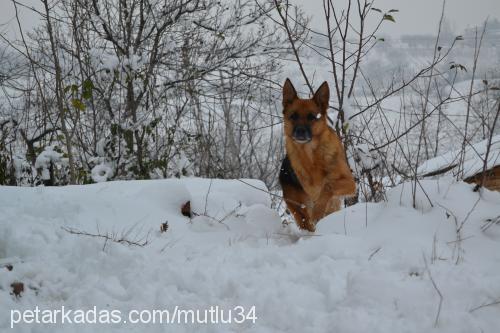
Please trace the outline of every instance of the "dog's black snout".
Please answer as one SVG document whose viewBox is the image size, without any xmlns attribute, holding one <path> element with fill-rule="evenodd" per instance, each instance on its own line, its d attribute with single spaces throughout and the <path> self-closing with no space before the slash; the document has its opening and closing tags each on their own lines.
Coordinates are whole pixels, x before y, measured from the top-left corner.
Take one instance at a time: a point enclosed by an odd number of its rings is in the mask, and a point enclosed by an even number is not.
<svg viewBox="0 0 500 333">
<path fill-rule="evenodd" d="M 296 141 L 302 141 L 300 142 L 306 141 L 310 141 L 311 139 L 311 131 L 309 127 L 307 126 L 296 126 L 294 129 L 294 131 L 293 136 Z"/>
<path fill-rule="evenodd" d="M 296 127 L 296 128 L 295 132 L 296 136 L 305 136 L 306 132 L 306 131 L 305 127 L 299 126 L 301 127 Z"/>
</svg>

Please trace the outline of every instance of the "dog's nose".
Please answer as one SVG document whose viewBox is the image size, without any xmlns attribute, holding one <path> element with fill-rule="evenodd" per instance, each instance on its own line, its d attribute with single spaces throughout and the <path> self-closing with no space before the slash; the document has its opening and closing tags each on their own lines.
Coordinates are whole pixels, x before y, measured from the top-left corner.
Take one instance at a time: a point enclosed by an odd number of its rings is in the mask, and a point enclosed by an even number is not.
<svg viewBox="0 0 500 333">
<path fill-rule="evenodd" d="M 311 137 L 310 129 L 305 126 L 296 126 L 294 129 L 294 131 L 293 136 L 296 141 L 300 141 L 302 142 L 306 141 L 310 141 Z"/>
<path fill-rule="evenodd" d="M 298 137 L 305 137 L 306 133 L 306 129 L 303 127 L 297 127 L 295 131 L 295 135 Z"/>
</svg>

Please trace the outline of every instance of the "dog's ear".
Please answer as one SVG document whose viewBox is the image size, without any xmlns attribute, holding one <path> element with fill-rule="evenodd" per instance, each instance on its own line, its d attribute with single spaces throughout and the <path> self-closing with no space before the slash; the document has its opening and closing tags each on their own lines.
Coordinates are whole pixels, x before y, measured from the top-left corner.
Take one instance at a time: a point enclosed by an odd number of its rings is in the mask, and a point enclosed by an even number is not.
<svg viewBox="0 0 500 333">
<path fill-rule="evenodd" d="M 328 83 L 325 81 L 318 89 L 315 93 L 313 99 L 316 103 L 321 109 L 321 112 L 326 112 L 327 108 L 328 110 L 330 93 Z"/>
<path fill-rule="evenodd" d="M 287 78 L 284 84 L 283 89 L 283 107 L 285 108 L 289 105 L 296 99 L 297 99 L 297 94 L 295 89 L 290 80 Z"/>
</svg>

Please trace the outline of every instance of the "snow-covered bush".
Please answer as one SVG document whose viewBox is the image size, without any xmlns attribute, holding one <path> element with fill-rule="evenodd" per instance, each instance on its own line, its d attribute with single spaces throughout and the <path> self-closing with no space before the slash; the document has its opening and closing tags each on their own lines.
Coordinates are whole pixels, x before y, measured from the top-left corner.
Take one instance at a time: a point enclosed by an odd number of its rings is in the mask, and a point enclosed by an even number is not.
<svg viewBox="0 0 500 333">
<path fill-rule="evenodd" d="M 92 169 L 91 174 L 93 181 L 97 183 L 106 181 L 112 179 L 113 175 L 113 170 L 109 165 L 103 164 L 98 164 Z"/>
<path fill-rule="evenodd" d="M 34 167 L 37 171 L 37 175 L 43 184 L 50 186 L 63 184 L 67 183 L 68 173 L 68 159 L 64 157 L 64 155 L 57 146 L 47 146 L 36 158 L 34 165 Z"/>
<path fill-rule="evenodd" d="M 271 2 L 256 6 L 253 0 L 237 1 L 179 1 L 146 0 L 147 5 L 126 8 L 113 0 L 91 2 L 71 0 L 71 5 L 60 3 L 48 7 L 37 30 L 25 36 L 30 58 L 19 57 L 15 50 L 8 49 L 10 57 L 23 59 L 18 63 L 23 75 L 9 78 L 9 87 L 18 87 L 14 94 L 9 94 L 9 101 L 0 101 L 1 105 L 13 105 L 20 116 L 12 140 L 4 149 L 26 157 L 26 161 L 34 166 L 38 156 L 37 168 L 45 183 L 52 177 L 59 177 L 60 173 L 51 173 L 51 166 L 62 165 L 68 169 L 64 179 L 53 179 L 53 184 L 82 183 L 94 182 L 104 170 L 99 165 L 105 165 L 114 171 L 105 173 L 107 179 L 136 179 L 161 178 L 183 175 L 236 177 L 243 175 L 264 178 L 270 185 L 276 180 L 272 172 L 276 169 L 281 149 L 280 141 L 261 141 L 254 134 L 254 128 L 265 127 L 281 112 L 274 108 L 278 100 L 269 103 L 269 92 L 275 92 L 267 83 L 275 79 L 281 65 L 276 56 L 281 52 L 284 36 L 268 17 L 274 6 Z M 67 160 L 61 161 L 38 150 L 50 146 L 58 146 Z M 271 127 L 275 137 L 281 129 L 278 121 Z M 122 25 L 131 23 L 130 33 L 123 35 Z M 256 147 L 270 143 L 271 149 Z M 270 160 L 269 153 L 276 157 Z"/>
</svg>

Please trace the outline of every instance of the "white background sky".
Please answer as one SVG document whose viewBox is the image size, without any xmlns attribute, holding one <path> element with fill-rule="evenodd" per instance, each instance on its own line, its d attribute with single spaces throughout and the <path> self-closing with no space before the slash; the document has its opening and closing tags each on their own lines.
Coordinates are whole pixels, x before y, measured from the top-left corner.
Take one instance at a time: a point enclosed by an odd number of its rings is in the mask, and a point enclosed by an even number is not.
<svg viewBox="0 0 500 333">
<path fill-rule="evenodd" d="M 375 0 L 375 7 L 386 10 L 397 9 L 401 12 L 395 14 L 397 24 L 386 24 L 383 32 L 391 35 L 410 34 L 426 34 L 435 32 L 439 18 L 442 4 L 441 0 Z M 468 26 L 481 25 L 487 17 L 491 19 L 500 17 L 500 0 L 447 0 L 446 7 L 446 16 L 451 25 L 458 33 Z M 323 28 L 324 22 L 322 14 L 323 9 L 322 4 L 324 0 L 289 0 L 293 3 L 301 5 L 308 15 L 312 16 L 311 24 L 316 28 Z M 11 0 L 0 0 L 0 32 L 11 34 L 16 27 L 14 18 L 14 10 Z M 37 15 L 24 8 L 20 7 L 23 25 L 28 29 L 37 23 Z M 22 3 L 40 8 L 40 0 L 16 0 Z M 341 8 L 346 0 L 333 0 Z"/>
<path fill-rule="evenodd" d="M 442 0 L 375 0 L 374 7 L 384 10 L 397 9 L 400 11 L 395 14 L 396 24 L 386 24 L 383 32 L 391 35 L 412 34 L 427 34 L 436 32 L 441 12 L 442 4 Z M 447 0 L 445 15 L 452 27 L 457 33 L 461 32 L 464 28 L 483 24 L 486 18 L 500 18 L 500 0 Z M 323 10 L 323 0 L 290 0 L 291 3 L 298 4 L 302 6 L 308 15 L 312 16 L 311 25 L 316 28 L 322 28 L 324 25 Z M 334 4 L 338 4 L 341 9 L 347 0 L 334 0 Z"/>
<path fill-rule="evenodd" d="M 0 32 L 8 35 L 12 37 L 17 30 L 17 23 L 15 20 L 15 12 L 13 4 L 11 0 L 0 0 Z M 26 27 L 26 29 L 30 29 L 37 24 L 39 15 L 28 9 L 18 6 L 23 27 Z M 16 0 L 16 1 L 41 10 L 42 8 L 40 0 Z"/>
</svg>

